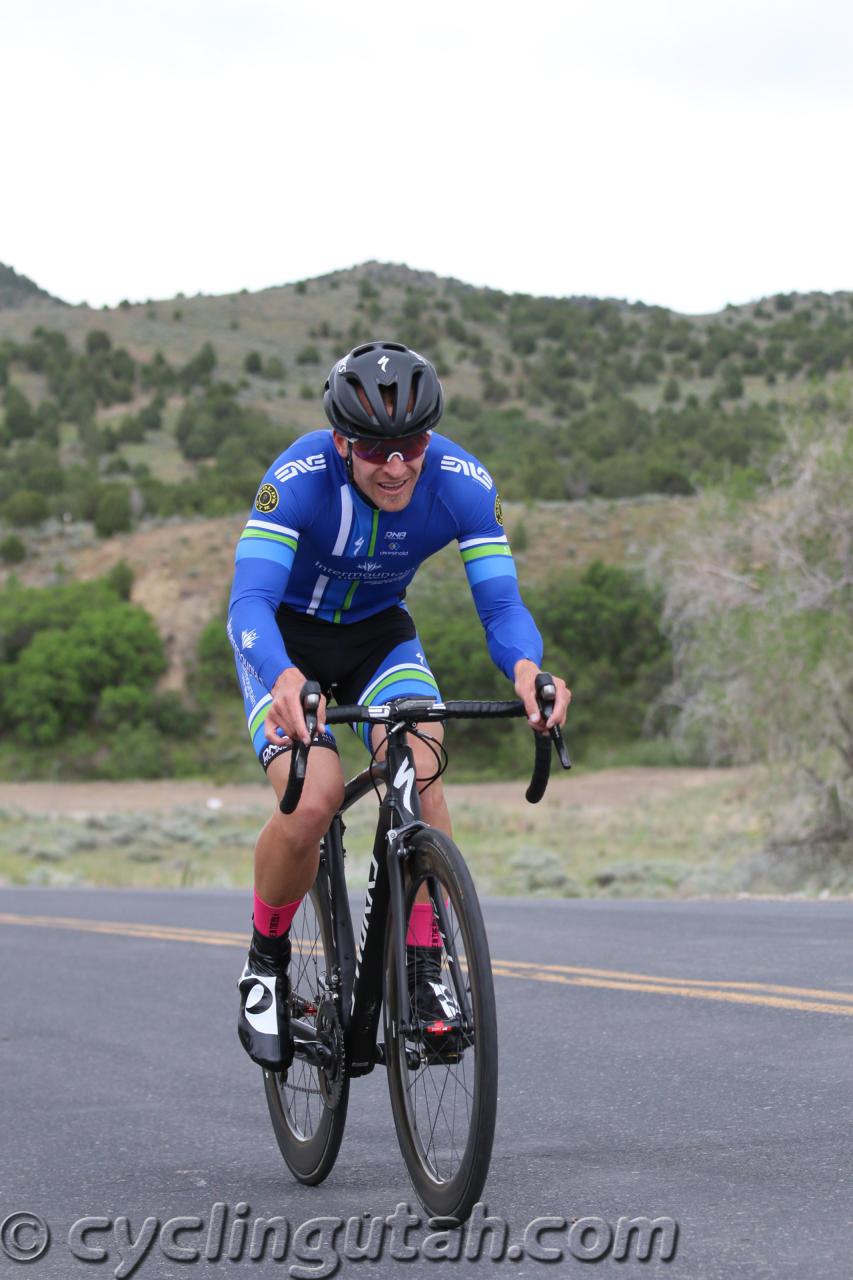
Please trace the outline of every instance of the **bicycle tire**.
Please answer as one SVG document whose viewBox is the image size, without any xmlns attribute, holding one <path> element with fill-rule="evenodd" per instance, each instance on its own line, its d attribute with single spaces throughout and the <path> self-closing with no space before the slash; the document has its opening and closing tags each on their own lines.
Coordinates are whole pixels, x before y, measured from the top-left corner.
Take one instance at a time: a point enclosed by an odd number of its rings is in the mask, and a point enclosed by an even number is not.
<svg viewBox="0 0 853 1280">
<path fill-rule="evenodd" d="M 346 1121 L 349 1087 L 341 1044 L 341 1069 L 340 1094 L 333 1108 L 324 1100 L 319 1069 L 296 1057 L 286 1074 L 264 1070 L 264 1088 L 274 1132 L 284 1160 L 294 1177 L 305 1185 L 317 1185 L 328 1176 L 338 1155 Z M 334 957 L 332 922 L 327 891 L 317 881 L 303 900 L 291 927 L 292 958 L 291 965 L 291 1007 L 305 1021 L 316 1020 L 316 1012 L 324 992 L 320 977 L 325 977 Z"/>
<path fill-rule="evenodd" d="M 412 851 L 404 862 L 406 916 L 408 920 L 418 887 L 432 876 L 443 894 L 472 1015 L 473 1028 L 458 1061 L 425 1060 L 426 1050 L 413 1047 L 421 1056 L 417 1070 L 410 1065 L 411 1040 L 400 1035 L 395 960 L 395 931 L 390 922 L 386 937 L 384 1027 L 390 1099 L 400 1148 L 418 1198 L 432 1217 L 464 1222 L 481 1195 L 489 1169 L 496 1120 L 498 1067 L 496 1012 L 488 942 L 472 878 L 458 848 L 449 837 L 432 828 L 424 828 L 412 838 Z M 443 1128 L 436 1139 L 436 1130 L 446 1094 L 453 1113 L 448 1156 Z M 457 1107 L 466 1109 L 468 1125 L 462 1149 L 456 1152 L 455 1128 Z M 420 1083 L 424 1099 L 418 1111 Z M 449 974 L 444 953 L 444 975 Z"/>
</svg>

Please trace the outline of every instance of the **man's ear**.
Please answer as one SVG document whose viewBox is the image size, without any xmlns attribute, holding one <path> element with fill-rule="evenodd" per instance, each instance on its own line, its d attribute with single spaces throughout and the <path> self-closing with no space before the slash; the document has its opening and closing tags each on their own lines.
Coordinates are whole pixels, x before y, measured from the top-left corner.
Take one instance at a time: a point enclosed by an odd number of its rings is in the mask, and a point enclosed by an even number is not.
<svg viewBox="0 0 853 1280">
<path fill-rule="evenodd" d="M 333 440 L 336 450 L 342 459 L 346 460 L 348 452 L 348 440 L 340 433 L 333 429 Z"/>
</svg>

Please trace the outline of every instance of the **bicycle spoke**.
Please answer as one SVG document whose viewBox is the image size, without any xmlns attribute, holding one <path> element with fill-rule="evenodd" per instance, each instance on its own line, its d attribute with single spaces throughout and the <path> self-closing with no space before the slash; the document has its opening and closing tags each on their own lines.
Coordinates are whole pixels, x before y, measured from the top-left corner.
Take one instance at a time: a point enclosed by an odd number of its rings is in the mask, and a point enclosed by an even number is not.
<svg viewBox="0 0 853 1280">
<path fill-rule="evenodd" d="M 473 1080 L 468 1074 L 475 1069 L 477 1049 L 476 1030 L 469 1030 L 460 1054 L 459 1043 L 449 1043 L 446 1051 L 447 1057 L 457 1057 L 457 1061 L 444 1061 L 441 1046 L 426 1046 L 420 1038 L 408 1041 L 410 1046 L 417 1046 L 422 1059 L 416 1067 L 410 1067 L 405 1056 L 406 1045 L 401 1046 L 401 1079 L 413 1137 L 422 1154 L 421 1158 L 433 1178 L 440 1183 L 448 1183 L 460 1169 L 467 1151 L 476 1101 Z M 448 990 L 455 993 L 450 953 L 455 952 L 458 964 L 457 970 L 469 1009 L 473 1013 L 475 1004 L 467 960 L 464 935 L 449 890 L 437 877 L 429 875 L 426 879 L 432 894 L 440 894 L 446 908 L 448 950 L 443 948 L 440 980 Z M 416 886 L 409 891 L 411 897 Z"/>
<path fill-rule="evenodd" d="M 326 970 L 325 953 L 319 925 L 310 898 L 306 898 L 298 914 L 299 922 L 298 936 L 292 940 L 293 963 L 291 972 L 292 994 L 292 1007 L 309 1026 L 314 1022 L 318 1005 L 322 996 L 321 980 Z M 316 1130 L 323 1113 L 323 1103 L 316 1069 L 303 1059 L 295 1057 L 285 1081 L 278 1086 L 283 1106 L 294 1134 L 302 1140 L 308 1140 Z"/>
</svg>

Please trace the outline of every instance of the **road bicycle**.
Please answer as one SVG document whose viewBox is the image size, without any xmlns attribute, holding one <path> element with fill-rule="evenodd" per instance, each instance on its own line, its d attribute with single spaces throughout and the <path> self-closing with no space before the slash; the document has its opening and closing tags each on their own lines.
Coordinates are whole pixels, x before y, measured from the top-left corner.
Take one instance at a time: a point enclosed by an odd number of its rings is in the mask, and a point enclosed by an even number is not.
<svg viewBox="0 0 853 1280">
<path fill-rule="evenodd" d="M 417 1196 L 430 1216 L 464 1222 L 480 1197 L 488 1171 L 496 1119 L 498 1062 L 496 1012 L 487 936 L 471 875 L 454 841 L 422 820 L 419 794 L 409 736 L 428 742 L 437 760 L 433 780 L 447 767 L 447 751 L 420 726 L 445 720 L 524 716 L 522 702 L 438 701 L 406 696 L 383 705 L 327 708 L 326 723 L 384 725 L 386 754 L 346 784 L 344 800 L 321 844 L 318 873 L 291 926 L 291 1025 L 295 1057 L 287 1073 L 264 1069 L 264 1085 L 274 1131 L 285 1162 L 298 1181 L 314 1186 L 327 1177 L 338 1154 L 346 1120 L 350 1081 L 382 1065 L 387 1069 L 390 1097 L 399 1144 Z M 434 963 L 449 1020 L 424 1026 L 412 1006 L 407 963 L 408 924 L 416 900 L 432 904 Z M 355 943 L 345 875 L 344 812 L 374 790 L 380 805 L 359 942 Z M 536 756 L 527 799 L 534 804 L 545 794 L 554 743 L 564 769 L 571 766 L 559 729 L 535 734 Z M 309 746 L 296 744 L 281 810 L 293 813 L 302 792 Z M 301 697 L 310 736 L 315 733 L 321 688 L 306 681 Z M 540 672 L 536 695 L 545 718 L 551 714 L 555 693 L 553 678 Z M 382 1015 L 384 1040 L 377 1039 Z"/>
</svg>

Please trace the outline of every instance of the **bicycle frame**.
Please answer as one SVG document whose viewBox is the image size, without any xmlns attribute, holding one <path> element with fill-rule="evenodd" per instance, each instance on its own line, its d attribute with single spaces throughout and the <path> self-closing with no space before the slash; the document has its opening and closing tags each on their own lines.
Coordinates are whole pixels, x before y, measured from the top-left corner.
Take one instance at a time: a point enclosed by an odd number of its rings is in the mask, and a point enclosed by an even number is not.
<svg viewBox="0 0 853 1280">
<path fill-rule="evenodd" d="M 387 724 L 386 755 L 383 763 L 373 763 L 346 785 L 344 799 L 323 840 L 316 884 L 328 896 L 333 934 L 327 949 L 331 967 L 325 982 L 336 1000 L 343 1034 L 347 1076 L 365 1075 L 385 1059 L 385 1047 L 376 1043 L 383 996 L 384 951 L 389 904 L 392 908 L 398 1008 L 392 1012 L 404 1036 L 412 1032 L 406 958 L 407 915 L 405 910 L 403 866 L 414 836 L 424 828 L 414 760 L 407 735 L 424 721 L 457 717 L 512 716 L 524 713 L 523 703 L 458 702 L 445 704 L 417 697 L 393 700 L 401 719 L 383 719 L 388 707 L 342 707 L 327 718 L 331 724 L 365 719 Z M 343 813 L 379 783 L 387 789 L 380 805 L 359 944 L 355 945 L 344 867 Z M 425 877 L 465 1033 L 472 1029 L 471 1012 L 446 906 L 433 878 Z M 549 736 L 537 735 L 535 769 L 525 796 L 536 804 L 544 792 L 550 769 L 551 741 L 555 744 L 564 768 L 572 767 L 558 728 L 553 726 Z M 295 1054 L 319 1067 L 332 1065 L 336 1051 L 317 1038 L 315 1026 L 295 1017 L 291 1022 Z M 288 785 L 279 806 L 285 814 L 294 812 L 306 774 L 307 748 L 293 755 Z M 542 671 L 535 678 L 540 710 L 546 719 L 551 714 L 555 692 L 552 676 Z M 314 731 L 321 692 L 319 685 L 308 682 L 303 686 L 303 703 L 310 734 Z M 421 714 L 428 709 L 441 715 Z"/>
<path fill-rule="evenodd" d="M 363 771 L 347 784 L 343 803 L 331 823 L 323 843 L 318 879 L 321 891 L 328 894 L 333 927 L 334 969 L 329 975 L 330 989 L 339 996 L 348 1076 L 365 1075 L 385 1061 L 384 1046 L 376 1042 L 382 1003 L 384 956 L 389 903 L 393 905 L 393 926 L 396 931 L 397 990 L 401 993 L 400 1021 L 404 1032 L 411 1029 L 406 967 L 406 922 L 402 865 L 412 835 L 424 827 L 413 756 L 406 735 L 415 725 L 402 723 L 389 727 L 386 760 Z M 372 790 L 376 782 L 384 782 L 387 791 L 381 802 L 369 874 L 360 938 L 356 947 L 346 884 L 343 813 Z M 443 902 L 434 885 L 431 890 L 465 1025 L 471 1022 Z M 307 1058 L 324 1057 L 312 1027 L 296 1020 L 292 1023 L 296 1053 Z"/>
</svg>

